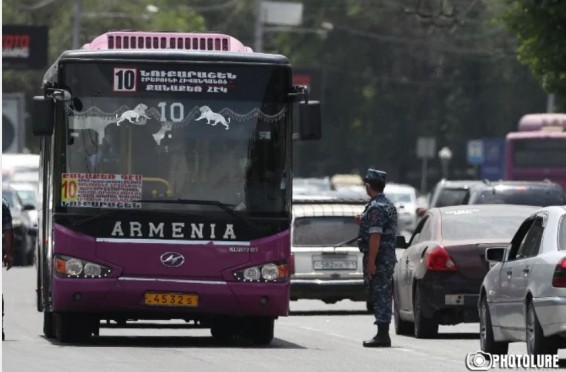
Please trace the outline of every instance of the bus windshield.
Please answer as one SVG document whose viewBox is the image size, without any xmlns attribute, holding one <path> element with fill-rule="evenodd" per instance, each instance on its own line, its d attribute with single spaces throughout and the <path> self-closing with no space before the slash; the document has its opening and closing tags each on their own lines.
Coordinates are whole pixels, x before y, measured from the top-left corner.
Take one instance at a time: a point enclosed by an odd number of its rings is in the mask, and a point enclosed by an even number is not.
<svg viewBox="0 0 566 372">
<path fill-rule="evenodd" d="M 123 68 L 107 64 L 68 64 L 65 73 L 66 85 L 72 93 L 72 99 L 64 103 L 66 136 L 60 145 L 62 156 L 59 172 L 61 185 L 58 204 L 60 209 L 81 208 L 82 213 L 89 213 L 88 208 L 207 209 L 206 204 L 170 203 L 174 200 L 216 201 L 242 212 L 279 212 L 284 210 L 287 188 L 286 160 L 288 107 L 286 98 L 289 70 L 280 67 L 250 68 L 243 66 L 142 65 L 135 68 Z M 160 200 L 168 202 L 155 204 Z"/>
<path fill-rule="evenodd" d="M 513 166 L 520 168 L 549 167 L 566 167 L 566 157 L 562 155 L 566 153 L 566 137 L 553 139 L 549 138 L 544 138 L 538 139 L 534 138 L 522 139 L 513 139 Z"/>
</svg>

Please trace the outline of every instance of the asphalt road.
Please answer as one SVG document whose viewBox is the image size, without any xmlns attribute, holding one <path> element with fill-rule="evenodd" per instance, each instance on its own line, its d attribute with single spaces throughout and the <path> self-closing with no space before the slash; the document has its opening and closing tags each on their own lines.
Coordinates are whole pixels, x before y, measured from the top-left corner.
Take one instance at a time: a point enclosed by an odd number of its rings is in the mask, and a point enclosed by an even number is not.
<svg viewBox="0 0 566 372">
<path fill-rule="evenodd" d="M 208 329 L 154 329 L 132 328 L 124 329 L 102 328 L 99 337 L 84 345 L 63 345 L 42 336 L 42 316 L 35 308 L 35 273 L 33 267 L 22 268 L 16 267 L 7 272 L 3 270 L 3 289 L 5 300 L 5 325 L 6 339 L 2 344 L 2 371 L 104 372 L 109 371 L 129 372 L 234 371 L 284 371 L 288 372 L 315 371 L 467 371 L 465 364 L 466 355 L 479 350 L 478 324 L 466 324 L 441 328 L 437 340 L 418 340 L 411 337 L 397 336 L 391 331 L 393 348 L 387 349 L 368 349 L 362 347 L 362 340 L 370 338 L 375 334 L 372 317 L 365 312 L 365 303 L 345 301 L 330 305 L 317 301 L 302 300 L 291 303 L 291 316 L 277 319 L 274 340 L 269 347 L 257 347 L 243 342 L 228 346 L 220 346 L 214 343 Z M 525 344 L 511 344 L 510 353 L 526 354 Z M 566 350 L 560 350 L 561 367 L 566 368 Z"/>
</svg>

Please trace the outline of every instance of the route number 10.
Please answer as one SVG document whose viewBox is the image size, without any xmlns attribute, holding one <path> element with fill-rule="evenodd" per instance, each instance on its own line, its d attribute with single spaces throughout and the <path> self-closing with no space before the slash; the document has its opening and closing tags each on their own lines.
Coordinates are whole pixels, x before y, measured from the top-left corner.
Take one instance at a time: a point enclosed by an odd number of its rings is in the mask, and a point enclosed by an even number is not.
<svg viewBox="0 0 566 372">
<path fill-rule="evenodd" d="M 119 92 L 136 92 L 137 69 L 127 68 L 114 68 L 113 81 L 113 90 Z"/>
<path fill-rule="evenodd" d="M 77 197 L 77 188 L 78 190 L 77 181 L 74 179 L 63 179 L 65 180 L 61 183 L 61 187 L 62 199 L 64 201 L 75 200 Z"/>
</svg>

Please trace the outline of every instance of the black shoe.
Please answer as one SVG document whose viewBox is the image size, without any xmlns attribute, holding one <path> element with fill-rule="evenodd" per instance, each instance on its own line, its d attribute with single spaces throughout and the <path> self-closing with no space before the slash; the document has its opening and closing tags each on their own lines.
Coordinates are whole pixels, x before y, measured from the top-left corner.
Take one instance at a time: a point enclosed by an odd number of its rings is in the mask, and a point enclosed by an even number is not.
<svg viewBox="0 0 566 372">
<path fill-rule="evenodd" d="M 376 335 L 373 339 L 366 341 L 363 342 L 363 346 L 366 347 L 391 347 L 391 341 L 389 336 L 387 335 Z"/>
</svg>

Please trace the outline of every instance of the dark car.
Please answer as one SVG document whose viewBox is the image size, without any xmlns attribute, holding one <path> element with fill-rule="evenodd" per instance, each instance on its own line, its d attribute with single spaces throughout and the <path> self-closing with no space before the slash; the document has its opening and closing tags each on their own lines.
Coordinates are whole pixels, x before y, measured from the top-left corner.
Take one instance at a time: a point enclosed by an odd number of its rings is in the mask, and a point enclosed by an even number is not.
<svg viewBox="0 0 566 372">
<path fill-rule="evenodd" d="M 434 337 L 437 333 L 439 324 L 452 325 L 464 322 L 477 322 L 479 318 L 477 308 L 480 287 L 483 279 L 489 269 L 489 265 L 484 256 L 485 247 L 507 246 L 523 220 L 538 208 L 533 206 L 499 205 L 462 205 L 440 208 L 434 208 L 428 211 L 417 227 L 408 244 L 400 236 L 397 248 L 406 248 L 394 270 L 394 314 L 395 330 L 397 334 L 407 335 L 413 333 L 418 338 Z"/>
<path fill-rule="evenodd" d="M 12 223 L 14 230 L 14 265 L 20 266 L 33 264 L 34 254 L 34 241 L 36 236 L 37 226 L 33 222 L 30 216 L 29 211 L 35 210 L 35 206 L 26 204 L 24 205 L 21 200 L 16 191 L 10 187 L 3 186 L 2 192 L 2 196 L 8 203 L 12 217 Z"/>
<path fill-rule="evenodd" d="M 546 206 L 559 205 L 566 205 L 566 195 L 560 185 L 556 183 L 548 181 L 502 181 L 492 182 L 486 181 L 470 187 L 466 200 L 466 204 L 505 204 Z"/>
<path fill-rule="evenodd" d="M 482 184 L 483 182 L 479 180 L 451 180 L 442 179 L 435 186 L 432 192 L 430 201 L 429 208 L 437 208 L 441 207 L 465 204 L 467 199 L 470 188 L 476 185 Z"/>
</svg>

